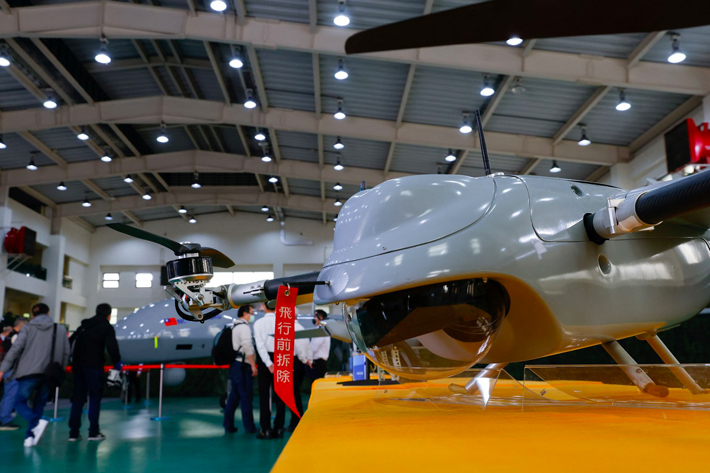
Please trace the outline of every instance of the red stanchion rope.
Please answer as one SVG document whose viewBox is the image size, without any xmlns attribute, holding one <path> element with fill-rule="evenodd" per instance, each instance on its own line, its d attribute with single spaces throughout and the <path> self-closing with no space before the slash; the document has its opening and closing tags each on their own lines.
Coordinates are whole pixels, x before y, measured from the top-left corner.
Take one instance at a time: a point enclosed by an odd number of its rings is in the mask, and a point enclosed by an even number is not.
<svg viewBox="0 0 710 473">
<path fill-rule="evenodd" d="M 154 369 L 160 369 L 161 366 L 167 369 L 179 368 L 190 369 L 228 369 L 230 365 L 220 365 L 198 364 L 167 364 L 163 365 L 159 364 L 147 364 L 143 365 L 123 365 L 121 369 L 123 371 L 140 371 Z M 113 366 L 104 366 L 104 371 L 107 372 L 113 369 Z M 67 365 L 66 372 L 72 372 L 72 367 Z"/>
</svg>

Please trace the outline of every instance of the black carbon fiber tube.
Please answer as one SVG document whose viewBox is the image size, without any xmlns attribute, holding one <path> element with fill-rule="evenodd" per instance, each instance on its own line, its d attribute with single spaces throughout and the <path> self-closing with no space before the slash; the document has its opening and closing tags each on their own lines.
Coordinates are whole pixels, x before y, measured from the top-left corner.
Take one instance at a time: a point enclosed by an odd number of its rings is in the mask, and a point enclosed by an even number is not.
<svg viewBox="0 0 710 473">
<path fill-rule="evenodd" d="M 652 190 L 638 198 L 635 208 L 638 217 L 647 224 L 655 225 L 665 220 L 708 207 L 710 207 L 710 171 L 705 171 L 687 177 L 654 190 Z"/>
<path fill-rule="evenodd" d="M 268 300 L 276 299 L 279 286 L 289 284 L 294 287 L 298 287 L 299 294 L 306 294 L 313 293 L 316 285 L 323 284 L 326 283 L 318 281 L 319 272 L 313 272 L 300 275 L 275 279 L 266 281 L 264 285 L 264 293 Z"/>
</svg>

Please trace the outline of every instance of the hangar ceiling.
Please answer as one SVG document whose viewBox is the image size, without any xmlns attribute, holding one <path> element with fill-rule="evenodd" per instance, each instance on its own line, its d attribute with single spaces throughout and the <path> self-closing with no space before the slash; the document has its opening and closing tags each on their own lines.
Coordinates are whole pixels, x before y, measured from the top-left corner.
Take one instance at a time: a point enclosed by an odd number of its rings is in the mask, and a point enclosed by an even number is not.
<svg viewBox="0 0 710 473">
<path fill-rule="evenodd" d="M 677 31 L 687 60 L 681 64 L 668 64 L 672 36 L 670 32 L 525 41 L 517 47 L 501 44 L 472 45 L 343 57 L 343 43 L 353 31 L 476 2 L 461 0 L 348 0 L 345 5 L 352 23 L 346 27 L 334 26 L 338 0 L 234 0 L 223 13 L 213 12 L 208 1 L 190 0 L 83 2 L 9 0 L 0 2 L 0 39 L 9 67 L 0 67 L 0 129 L 6 148 L 0 151 L 0 184 L 52 208 L 55 216 L 69 217 L 91 227 L 106 223 L 105 216 L 136 222 L 217 212 L 255 212 L 332 221 L 337 214 L 336 202 L 357 193 L 361 180 L 371 186 L 390 178 L 422 173 L 483 174 L 475 135 L 458 131 L 467 113 L 479 107 L 483 112 L 493 171 L 596 180 L 613 164 L 630 160 L 636 151 L 698 105 L 710 91 L 710 27 Z M 94 60 L 103 45 L 112 62 L 107 65 Z M 616 110 L 622 90 L 632 109 L 622 112 Z M 592 145 L 579 146 L 583 126 Z M 340 67 L 349 74 L 343 81 L 333 77 Z M 490 96 L 480 95 L 485 83 L 496 92 Z M 228 65 L 235 56 L 244 64 L 238 69 Z M 554 160 L 562 169 L 558 175 L 549 173 Z M 52 110 L 42 107 L 49 98 L 59 105 Z M 347 117 L 339 121 L 333 115 L 340 109 Z M 445 160 L 451 151 L 458 158 L 452 162 Z M 243 105 L 253 97 L 254 109 Z"/>
</svg>

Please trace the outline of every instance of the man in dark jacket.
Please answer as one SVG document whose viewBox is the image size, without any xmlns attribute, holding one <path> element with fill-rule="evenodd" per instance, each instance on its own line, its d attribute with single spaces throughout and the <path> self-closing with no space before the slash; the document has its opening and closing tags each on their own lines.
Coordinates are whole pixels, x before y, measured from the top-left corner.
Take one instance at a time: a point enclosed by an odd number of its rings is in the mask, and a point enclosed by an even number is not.
<svg viewBox="0 0 710 473">
<path fill-rule="evenodd" d="M 49 315 L 49 308 L 46 304 L 40 303 L 32 307 L 32 320 L 23 327 L 5 358 L 0 366 L 0 380 L 9 369 L 14 367 L 12 376 L 19 380 L 17 399 L 15 407 L 17 412 L 29 422 L 24 445 L 30 448 L 38 443 L 49 421 L 41 419 L 45 405 L 50 395 L 50 389 L 45 380 L 45 373 L 52 359 L 64 368 L 67 364 L 70 352 L 66 329 L 61 324 L 55 324 Z M 53 354 L 51 348 L 54 344 L 55 349 Z M 52 336 L 56 327 L 56 337 Z M 28 404 L 32 398 L 32 407 Z"/>
<path fill-rule="evenodd" d="M 105 436 L 100 432 L 99 425 L 100 406 L 104 381 L 104 352 L 108 353 L 114 365 L 120 365 L 120 353 L 116 339 L 114 327 L 110 324 L 111 308 L 110 304 L 102 303 L 97 306 L 95 316 L 82 321 L 80 328 L 73 334 L 70 340 L 73 346 L 72 363 L 72 368 L 74 375 L 74 390 L 69 424 L 70 430 L 70 436 L 69 441 L 81 440 L 80 433 L 82 410 L 88 394 L 89 400 L 89 409 L 88 414 L 90 426 L 88 440 L 93 441 L 105 440 Z"/>
</svg>

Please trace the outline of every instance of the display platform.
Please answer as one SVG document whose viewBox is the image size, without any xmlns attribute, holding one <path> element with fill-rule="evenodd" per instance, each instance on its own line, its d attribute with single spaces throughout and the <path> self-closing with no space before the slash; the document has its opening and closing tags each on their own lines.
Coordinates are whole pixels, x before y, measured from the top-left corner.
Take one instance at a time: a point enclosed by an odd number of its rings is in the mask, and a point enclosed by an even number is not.
<svg viewBox="0 0 710 473">
<path fill-rule="evenodd" d="M 273 473 L 291 472 L 306 468 L 310 471 L 366 471 L 370 472 L 427 471 L 514 472 L 573 471 L 577 472 L 620 471 L 666 472 L 693 469 L 705 472 L 710 458 L 707 446 L 710 441 L 710 411 L 664 407 L 621 407 L 599 402 L 574 405 L 567 403 L 528 403 L 524 409 L 518 402 L 496 402 L 496 392 L 514 394 L 520 390 L 518 383 L 511 379 L 499 379 L 490 401 L 484 406 L 476 403 L 432 402 L 426 399 L 427 392 L 449 398 L 451 379 L 397 386 L 342 386 L 349 378 L 328 378 L 315 383 L 307 412 L 274 466 Z M 526 380 L 525 389 L 538 394 L 550 386 L 548 382 Z M 596 394 L 618 393 L 618 386 L 593 383 Z"/>
</svg>

